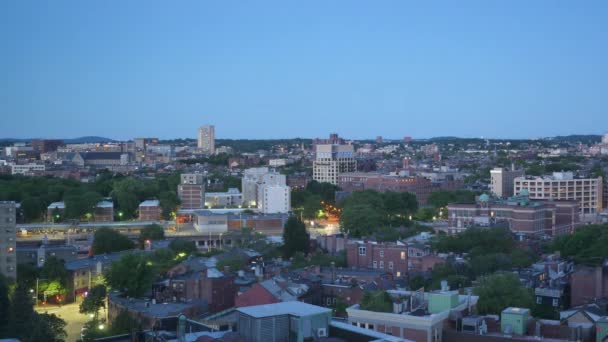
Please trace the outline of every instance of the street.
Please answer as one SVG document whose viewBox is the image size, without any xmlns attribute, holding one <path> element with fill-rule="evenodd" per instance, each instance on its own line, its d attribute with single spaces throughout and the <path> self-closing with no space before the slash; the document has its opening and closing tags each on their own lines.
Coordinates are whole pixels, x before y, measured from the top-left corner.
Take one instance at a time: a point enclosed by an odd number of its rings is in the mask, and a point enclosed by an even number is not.
<svg viewBox="0 0 608 342">
<path fill-rule="evenodd" d="M 37 312 L 44 313 L 55 314 L 66 321 L 67 325 L 66 328 L 67 336 L 66 341 L 71 342 L 76 341 L 80 339 L 80 333 L 81 329 L 85 322 L 89 320 L 89 317 L 87 315 L 79 313 L 79 303 L 72 303 L 70 304 L 60 306 L 62 307 L 54 306 L 40 306 L 35 308 Z"/>
</svg>

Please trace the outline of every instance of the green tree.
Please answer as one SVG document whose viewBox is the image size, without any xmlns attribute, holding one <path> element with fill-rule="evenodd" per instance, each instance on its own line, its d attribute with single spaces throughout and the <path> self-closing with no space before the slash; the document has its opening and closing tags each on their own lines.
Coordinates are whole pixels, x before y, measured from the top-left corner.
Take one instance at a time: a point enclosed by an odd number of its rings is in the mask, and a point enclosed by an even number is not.
<svg viewBox="0 0 608 342">
<path fill-rule="evenodd" d="M 284 228 L 283 239 L 284 244 L 283 248 L 283 252 L 286 257 L 291 257 L 294 253 L 299 252 L 307 253 L 310 241 L 309 235 L 303 222 L 298 218 L 294 216 L 290 216 L 285 224 Z"/>
<path fill-rule="evenodd" d="M 330 183 L 324 182 L 320 183 L 313 180 L 307 184 L 306 190 L 312 194 L 319 195 L 324 202 L 330 204 L 335 204 L 335 193 L 338 188 L 334 185 Z"/>
<path fill-rule="evenodd" d="M 354 237 L 359 237 L 368 236 L 373 233 L 375 229 L 385 224 L 385 218 L 382 212 L 379 211 L 370 205 L 362 204 L 357 204 L 353 205 L 348 205 L 343 208 L 340 220 L 340 227 L 343 232 L 345 232 Z"/>
<path fill-rule="evenodd" d="M 227 259 L 219 261 L 218 262 L 216 266 L 220 271 L 222 271 L 227 267 L 228 267 L 230 271 L 236 271 L 241 270 L 244 266 L 245 268 L 246 264 L 244 260 L 240 258 L 233 258 L 231 259 Z"/>
<path fill-rule="evenodd" d="M 83 335 L 82 342 L 93 342 L 97 339 L 113 335 L 101 322 L 98 318 L 95 318 L 86 322 L 83 326 Z M 100 329 L 101 326 L 104 329 Z"/>
<path fill-rule="evenodd" d="M 175 239 L 170 242 L 168 247 L 176 254 L 184 253 L 188 255 L 195 253 L 197 249 L 195 242 L 181 239 Z"/>
<path fill-rule="evenodd" d="M 134 248 L 134 244 L 129 238 L 122 234 L 107 227 L 103 227 L 95 231 L 94 238 L 92 245 L 92 250 L 93 254 L 100 254 L 116 252 L 130 249 Z"/>
<path fill-rule="evenodd" d="M 549 251 L 560 251 L 561 255 L 565 257 L 572 257 L 578 263 L 593 265 L 600 265 L 605 258 L 608 257 L 608 248 L 605 247 L 608 245 L 608 223 L 601 225 L 589 225 L 575 231 L 574 234 L 566 234 L 556 237 L 548 247 Z"/>
<path fill-rule="evenodd" d="M 112 335 L 117 335 L 130 333 L 133 331 L 141 331 L 141 327 L 139 323 L 131 316 L 127 310 L 121 310 L 115 318 L 110 325 L 110 331 Z"/>
<path fill-rule="evenodd" d="M 393 308 L 392 301 L 389 294 L 385 291 L 380 290 L 378 291 L 371 291 L 365 292 L 360 303 L 360 307 L 362 310 L 366 310 L 378 312 L 392 312 Z"/>
<path fill-rule="evenodd" d="M 180 201 L 175 191 L 164 191 L 159 194 L 159 200 L 162 211 L 162 215 L 165 220 L 173 219 L 172 214 L 176 212 L 177 208 L 180 203 Z"/>
<path fill-rule="evenodd" d="M 312 219 L 316 218 L 318 213 L 323 210 L 323 206 L 321 204 L 321 197 L 318 195 L 309 194 L 305 199 L 303 203 L 303 207 L 302 216 L 307 219 Z"/>
<path fill-rule="evenodd" d="M 131 253 L 125 255 L 118 261 L 111 264 L 105 275 L 107 284 L 112 288 L 123 291 L 125 295 L 135 297 L 141 297 L 150 289 L 155 277 L 155 270 L 152 263 L 144 256 L 139 254 Z"/>
<path fill-rule="evenodd" d="M 68 285 L 69 274 L 64 265 L 64 261 L 54 256 L 51 256 L 46 259 L 44 264 L 40 271 L 40 278 L 46 279 L 40 283 L 39 289 L 39 293 L 43 293 L 47 292 L 47 294 L 64 296 Z"/>
<path fill-rule="evenodd" d="M 95 285 L 88 293 L 88 294 L 81 303 L 79 307 L 79 312 L 85 314 L 93 314 L 96 316 L 101 308 L 105 308 L 106 287 L 103 285 Z"/>
<path fill-rule="evenodd" d="M 42 214 L 42 204 L 38 198 L 34 197 L 25 197 L 21 203 L 21 207 L 23 212 L 24 218 L 27 222 L 35 221 L 41 218 Z"/>
<path fill-rule="evenodd" d="M 146 240 L 156 241 L 164 239 L 164 228 L 157 224 L 152 224 L 144 227 L 140 232 L 139 239 L 140 247 L 144 248 L 143 247 Z"/>
<path fill-rule="evenodd" d="M 525 288 L 521 283 L 517 275 L 510 273 L 497 273 L 479 279 L 479 283 L 474 289 L 474 294 L 480 297 L 477 304 L 477 309 L 480 314 L 500 314 L 505 308 L 510 307 L 532 308 L 534 304 L 533 296 L 530 290 Z"/>
<path fill-rule="evenodd" d="M 11 304 L 9 298 L 9 291 L 8 282 L 4 275 L 0 274 L 0 317 L 4 318 L 0 320 L 0 338 L 8 338 L 9 326 L 9 320 L 6 318 L 10 317 L 11 311 Z"/>
</svg>

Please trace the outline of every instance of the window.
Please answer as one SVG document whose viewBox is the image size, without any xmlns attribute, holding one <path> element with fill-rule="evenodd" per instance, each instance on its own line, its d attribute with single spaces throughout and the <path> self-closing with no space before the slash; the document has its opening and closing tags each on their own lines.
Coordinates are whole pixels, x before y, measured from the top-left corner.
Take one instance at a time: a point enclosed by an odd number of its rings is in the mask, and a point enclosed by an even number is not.
<svg viewBox="0 0 608 342">
<path fill-rule="evenodd" d="M 359 247 L 358 251 L 360 256 L 365 256 L 366 254 L 366 247 Z"/>
<path fill-rule="evenodd" d="M 402 251 L 401 254 L 401 260 L 405 260 L 406 259 L 406 255 L 404 251 Z"/>
<path fill-rule="evenodd" d="M 538 296 L 536 298 L 536 304 L 542 304 L 542 297 Z"/>
<path fill-rule="evenodd" d="M 378 265 L 377 266 L 377 261 L 373 261 L 373 268 L 376 269 Z"/>
<path fill-rule="evenodd" d="M 382 249 L 380 252 L 380 257 L 383 258 L 384 256 L 384 252 Z"/>
<path fill-rule="evenodd" d="M 384 261 L 380 261 L 379 265 L 380 269 L 384 269 Z"/>
<path fill-rule="evenodd" d="M 388 268 L 389 270 L 393 270 L 393 263 L 394 262 L 390 261 L 388 263 Z"/>
<path fill-rule="evenodd" d="M 367 329 L 374 330 L 374 325 L 372 324 L 367 324 Z"/>
<path fill-rule="evenodd" d="M 397 273 L 397 277 L 400 277 L 401 276 L 401 272 L 399 270 Z"/>
<path fill-rule="evenodd" d="M 559 299 L 557 298 L 553 298 L 552 303 L 553 307 L 557 307 L 559 304 Z"/>
</svg>

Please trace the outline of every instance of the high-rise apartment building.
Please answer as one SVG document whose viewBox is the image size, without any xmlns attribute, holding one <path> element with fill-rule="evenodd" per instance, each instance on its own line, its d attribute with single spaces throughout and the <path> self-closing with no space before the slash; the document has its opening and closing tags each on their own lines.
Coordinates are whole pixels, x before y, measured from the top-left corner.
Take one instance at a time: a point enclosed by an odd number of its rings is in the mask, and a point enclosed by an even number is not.
<svg viewBox="0 0 608 342">
<path fill-rule="evenodd" d="M 243 204 L 248 207 L 257 207 L 263 213 L 287 213 L 290 209 L 290 187 L 286 185 L 286 176 L 279 173 L 266 167 L 245 169 L 242 180 Z"/>
<path fill-rule="evenodd" d="M 512 166 L 511 169 L 501 168 L 495 168 L 490 171 L 491 178 L 491 182 L 490 186 L 492 194 L 497 197 L 504 198 L 512 197 L 514 195 L 513 188 L 514 180 L 516 177 L 520 177 L 524 175 L 524 170 L 515 170 L 514 166 Z"/>
<path fill-rule="evenodd" d="M 338 184 L 337 178 L 340 173 L 351 172 L 356 172 L 356 161 L 354 157 L 354 147 L 351 145 L 327 144 L 320 144 L 316 146 L 316 156 L 313 165 L 313 180 L 320 182 L 327 182 L 336 185 Z"/>
<path fill-rule="evenodd" d="M 581 179 L 574 177 L 572 172 L 555 172 L 552 176 L 536 177 L 517 177 L 514 181 L 514 192 L 518 194 L 525 189 L 529 192 L 530 199 L 572 200 L 578 201 L 580 209 L 581 219 L 585 221 L 593 220 L 595 215 L 602 211 L 603 207 L 603 182 L 602 177 Z"/>
<path fill-rule="evenodd" d="M 203 174 L 193 173 L 191 174 L 182 174 L 180 178 L 181 182 L 178 186 L 178 196 L 180 199 L 182 209 L 204 209 L 205 191 L 204 178 Z"/>
<path fill-rule="evenodd" d="M 204 153 L 211 155 L 215 153 L 215 131 L 213 125 L 205 125 L 200 127 L 198 131 L 198 148 Z"/>
<path fill-rule="evenodd" d="M 7 277 L 15 279 L 17 274 L 16 241 L 16 206 L 14 202 L 8 201 L 0 201 L 0 273 Z"/>
</svg>

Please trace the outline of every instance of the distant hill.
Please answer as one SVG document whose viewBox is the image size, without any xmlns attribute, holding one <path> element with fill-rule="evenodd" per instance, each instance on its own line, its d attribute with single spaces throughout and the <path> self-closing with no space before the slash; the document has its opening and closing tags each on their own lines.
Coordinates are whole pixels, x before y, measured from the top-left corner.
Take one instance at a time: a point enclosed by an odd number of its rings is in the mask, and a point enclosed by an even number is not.
<svg viewBox="0 0 608 342">
<path fill-rule="evenodd" d="M 86 136 L 82 137 L 67 139 L 63 139 L 66 144 L 89 143 L 98 143 L 111 142 L 115 142 L 115 140 L 108 138 L 96 136 Z M 38 138 L 27 138 L 23 139 L 13 138 L 0 138 L 0 142 L 3 143 L 27 142 L 31 142 L 33 140 Z"/>
<path fill-rule="evenodd" d="M 73 144 L 92 143 L 116 142 L 117 141 L 109 138 L 108 138 L 97 136 L 84 136 L 86 137 L 82 137 L 70 139 L 64 139 L 65 143 L 68 144 Z"/>
</svg>

